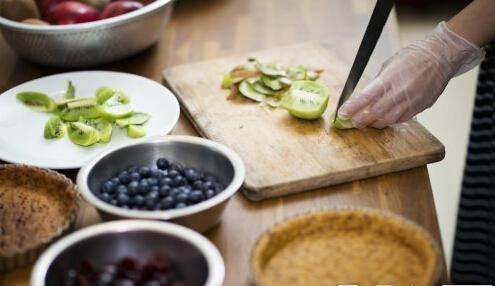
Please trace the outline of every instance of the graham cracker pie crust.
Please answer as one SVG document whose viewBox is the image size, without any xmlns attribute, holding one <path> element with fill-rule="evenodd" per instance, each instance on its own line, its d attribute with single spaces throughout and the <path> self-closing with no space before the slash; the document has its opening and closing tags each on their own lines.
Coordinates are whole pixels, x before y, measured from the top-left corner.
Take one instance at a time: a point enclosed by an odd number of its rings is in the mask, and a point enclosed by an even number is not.
<svg viewBox="0 0 495 286">
<path fill-rule="evenodd" d="M 260 286 L 291 286 L 352 285 L 412 285 L 423 286 L 432 285 L 438 280 L 440 259 L 438 247 L 427 232 L 413 223 L 398 216 L 381 211 L 358 209 L 341 209 L 302 215 L 289 220 L 274 227 L 261 236 L 253 250 L 251 262 L 254 284 Z"/>
<path fill-rule="evenodd" d="M 66 231 L 74 221 L 78 207 L 78 196 L 75 185 L 66 177 L 56 172 L 39 168 L 21 165 L 0 165 L 0 272 L 23 266 L 32 262 L 47 245 Z"/>
</svg>

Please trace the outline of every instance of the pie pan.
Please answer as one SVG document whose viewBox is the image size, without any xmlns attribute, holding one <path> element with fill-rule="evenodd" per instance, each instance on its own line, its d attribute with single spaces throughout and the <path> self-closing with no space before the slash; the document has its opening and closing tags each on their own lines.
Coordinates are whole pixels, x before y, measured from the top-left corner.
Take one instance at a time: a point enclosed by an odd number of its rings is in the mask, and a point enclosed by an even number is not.
<svg viewBox="0 0 495 286">
<path fill-rule="evenodd" d="M 46 247 L 50 243 L 59 237 L 68 230 L 75 220 L 79 204 L 79 197 L 72 181 L 63 175 L 53 171 L 24 165 L 0 165 L 0 273 L 28 265 L 33 262 Z"/>
<path fill-rule="evenodd" d="M 262 235 L 254 247 L 251 258 L 252 276 L 255 285 L 262 286 L 282 285 L 286 286 L 347 285 L 433 285 L 438 281 L 441 262 L 439 248 L 433 239 L 425 230 L 414 223 L 401 217 L 384 211 L 368 209 L 337 209 L 305 214 L 295 217 L 275 226 Z"/>
</svg>

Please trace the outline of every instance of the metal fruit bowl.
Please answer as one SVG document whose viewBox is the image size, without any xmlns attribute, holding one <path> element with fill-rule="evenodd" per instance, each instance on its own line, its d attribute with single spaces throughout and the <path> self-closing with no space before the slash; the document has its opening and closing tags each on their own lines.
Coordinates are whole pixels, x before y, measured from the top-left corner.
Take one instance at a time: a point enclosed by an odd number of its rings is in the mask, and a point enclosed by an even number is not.
<svg viewBox="0 0 495 286">
<path fill-rule="evenodd" d="M 245 167 L 239 156 L 232 150 L 218 143 L 203 138 L 188 136 L 167 136 L 163 137 L 151 137 L 134 141 L 128 144 L 105 151 L 92 160 L 80 170 L 77 179 L 78 188 L 85 200 L 95 206 L 103 219 L 107 220 L 127 218 L 161 220 L 171 221 L 191 228 L 201 232 L 205 232 L 219 222 L 222 213 L 229 199 L 240 189 L 245 177 Z M 158 210 L 151 211 L 126 209 L 111 205 L 100 200 L 97 195 L 103 182 L 112 177 L 117 173 L 131 166 L 153 166 L 159 157 L 165 157 L 170 160 L 181 164 L 199 169 L 217 176 L 227 187 L 215 196 L 197 204 L 180 209 Z"/>
<path fill-rule="evenodd" d="M 170 259 L 173 269 L 182 285 L 187 286 L 203 285 L 208 286 L 219 286 L 223 283 L 225 272 L 223 259 L 214 245 L 198 233 L 180 226 L 164 222 L 160 222 L 133 220 L 123 220 L 123 221 L 104 223 L 85 228 L 63 238 L 46 250 L 36 263 L 31 274 L 31 286 L 41 286 L 62 285 L 65 274 L 69 269 L 77 266 L 81 261 L 89 259 L 98 267 L 115 262 L 124 257 L 132 257 L 142 260 L 157 254 L 165 255 Z"/>
<path fill-rule="evenodd" d="M 27 24 L 13 21 L 0 17 L 0 29 L 6 41 L 20 56 L 33 62 L 45 65 L 61 67 L 87 67 L 107 63 L 127 57 L 145 49 L 153 44 L 158 40 L 170 18 L 173 6 L 173 0 L 157 0 L 142 8 L 129 13 L 112 18 L 87 23 L 68 25 L 53 25 L 47 26 Z"/>
</svg>

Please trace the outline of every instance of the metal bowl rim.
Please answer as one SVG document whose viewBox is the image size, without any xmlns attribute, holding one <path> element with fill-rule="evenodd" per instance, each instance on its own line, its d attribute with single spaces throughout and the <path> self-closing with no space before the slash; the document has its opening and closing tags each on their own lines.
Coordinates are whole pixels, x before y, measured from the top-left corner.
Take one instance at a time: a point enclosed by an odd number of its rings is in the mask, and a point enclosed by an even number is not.
<svg viewBox="0 0 495 286">
<path fill-rule="evenodd" d="M 175 0 L 155 0 L 154 2 L 134 11 L 107 19 L 84 23 L 65 25 L 35 25 L 14 21 L 0 16 L 0 27 L 7 28 L 19 31 L 30 32 L 37 32 L 35 33 L 43 32 L 48 34 L 51 33 L 68 33 L 86 31 L 97 29 L 105 29 L 129 22 L 131 22 L 148 14 L 174 1 Z"/>
<path fill-rule="evenodd" d="M 217 286 L 222 285 L 225 274 L 225 267 L 223 259 L 221 255 L 217 249 L 210 241 L 200 234 L 185 227 L 171 223 L 154 221 L 136 220 L 120 220 L 118 221 L 102 223 L 90 226 L 77 231 L 63 238 L 48 248 L 37 261 L 34 266 L 31 276 L 31 285 L 36 286 L 44 286 L 45 279 L 50 266 L 59 254 L 69 247 L 78 242 L 88 238 L 103 234 L 112 233 L 123 233 L 131 231 L 150 231 L 173 236 L 187 242 L 197 247 L 206 260 L 208 267 L 208 274 L 205 286 Z"/>
<path fill-rule="evenodd" d="M 148 219 L 169 220 L 190 215 L 195 214 L 218 205 L 227 200 L 236 192 L 240 189 L 245 177 L 245 166 L 239 155 L 229 148 L 223 145 L 213 141 L 199 137 L 178 135 L 169 135 L 164 137 L 148 137 L 118 146 L 104 151 L 95 157 L 80 170 L 77 176 L 77 181 L 78 189 L 86 200 L 98 209 L 116 216 L 133 219 Z M 233 178 L 227 187 L 221 192 L 214 197 L 197 204 L 180 209 L 175 209 L 159 211 L 129 210 L 107 204 L 96 197 L 87 184 L 89 174 L 95 165 L 103 158 L 119 150 L 134 146 L 142 145 L 154 144 L 168 142 L 188 143 L 210 148 L 225 156 L 233 166 L 234 172 Z"/>
</svg>

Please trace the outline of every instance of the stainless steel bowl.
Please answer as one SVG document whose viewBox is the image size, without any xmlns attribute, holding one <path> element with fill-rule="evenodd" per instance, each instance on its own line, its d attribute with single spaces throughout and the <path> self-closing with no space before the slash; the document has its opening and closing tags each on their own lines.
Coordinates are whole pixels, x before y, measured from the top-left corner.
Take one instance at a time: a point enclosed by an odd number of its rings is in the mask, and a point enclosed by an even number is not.
<svg viewBox="0 0 495 286">
<path fill-rule="evenodd" d="M 143 219 L 168 220 L 191 228 L 201 232 L 205 232 L 219 222 L 222 213 L 228 200 L 238 191 L 244 181 L 245 173 L 245 167 L 240 157 L 232 150 L 218 143 L 203 138 L 188 136 L 167 136 L 165 137 L 152 137 L 134 141 L 128 144 L 105 151 L 92 160 L 80 170 L 77 179 L 78 188 L 84 198 L 90 203 L 95 206 L 104 220 L 128 218 Z M 165 157 L 172 161 L 178 162 L 184 165 L 197 168 L 215 175 L 228 187 L 212 198 L 197 204 L 181 209 L 175 209 L 160 211 L 131 210 L 117 207 L 101 201 L 95 194 L 99 192 L 100 187 L 104 181 L 112 177 L 117 173 L 131 166 L 153 166 L 159 157 Z"/>
<path fill-rule="evenodd" d="M 220 254 L 213 244 L 196 232 L 180 226 L 164 222 L 160 222 L 133 220 L 123 220 L 123 221 L 103 223 L 85 228 L 63 238 L 46 250 L 36 263 L 31 274 L 31 286 L 41 286 L 62 285 L 64 274 L 71 268 L 75 267 L 84 259 L 90 259 L 97 266 L 102 266 L 128 256 L 145 259 L 155 254 L 165 255 L 171 259 L 173 269 L 182 285 L 187 286 L 219 286 L 223 283 L 225 272 L 224 262 Z"/>
<path fill-rule="evenodd" d="M 155 43 L 163 33 L 164 28 L 168 22 L 173 8 L 173 0 L 158 0 L 138 10 L 112 18 L 93 22 L 69 25 L 55 25 L 47 26 L 26 24 L 13 21 L 0 17 L 0 28 L 6 41 L 20 56 L 34 62 L 45 65 L 63 67 L 85 67 L 97 65 L 121 59 L 141 51 Z"/>
</svg>

